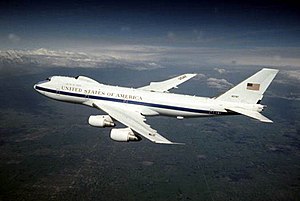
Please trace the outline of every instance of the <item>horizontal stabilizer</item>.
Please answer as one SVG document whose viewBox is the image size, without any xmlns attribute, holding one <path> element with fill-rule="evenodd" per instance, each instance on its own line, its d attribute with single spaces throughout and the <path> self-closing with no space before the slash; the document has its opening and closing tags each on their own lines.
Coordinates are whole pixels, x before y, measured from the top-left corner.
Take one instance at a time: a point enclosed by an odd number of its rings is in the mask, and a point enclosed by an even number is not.
<svg viewBox="0 0 300 201">
<path fill-rule="evenodd" d="M 254 119 L 256 119 L 262 122 L 271 123 L 273 123 L 273 121 L 264 116 L 260 113 L 256 111 L 253 111 L 240 108 L 232 107 L 228 108 L 225 109 L 231 111 L 247 116 L 250 117 Z"/>
</svg>

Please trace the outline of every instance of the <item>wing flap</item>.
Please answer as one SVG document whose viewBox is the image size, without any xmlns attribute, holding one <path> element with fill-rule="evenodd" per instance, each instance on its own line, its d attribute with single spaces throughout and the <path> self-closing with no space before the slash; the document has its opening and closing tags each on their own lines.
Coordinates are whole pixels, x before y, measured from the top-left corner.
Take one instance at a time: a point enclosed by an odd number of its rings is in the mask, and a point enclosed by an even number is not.
<svg viewBox="0 0 300 201">
<path fill-rule="evenodd" d="M 273 123 L 273 121 L 264 116 L 260 113 L 256 111 L 247 110 L 242 108 L 230 107 L 228 108 L 224 108 L 227 110 L 235 112 L 252 118 L 258 120 L 262 122 L 271 123 Z"/>
<path fill-rule="evenodd" d="M 170 141 L 159 134 L 156 130 L 152 129 L 149 125 L 145 123 L 146 120 L 144 116 L 137 112 L 131 109 L 125 109 L 120 107 L 119 105 L 110 103 L 110 105 L 103 103 L 98 102 L 93 104 L 94 106 L 95 107 L 102 110 L 108 114 L 113 118 L 123 124 L 127 126 L 144 137 L 153 142 L 163 144 L 181 144 L 179 143 L 175 143 Z"/>
<path fill-rule="evenodd" d="M 158 82 L 151 82 L 150 85 L 149 85 L 142 87 L 138 88 L 140 89 L 148 91 L 163 92 L 167 92 L 171 89 L 175 88 L 179 85 L 187 81 L 197 75 L 198 74 L 185 74 L 178 76 L 164 81 Z"/>
</svg>

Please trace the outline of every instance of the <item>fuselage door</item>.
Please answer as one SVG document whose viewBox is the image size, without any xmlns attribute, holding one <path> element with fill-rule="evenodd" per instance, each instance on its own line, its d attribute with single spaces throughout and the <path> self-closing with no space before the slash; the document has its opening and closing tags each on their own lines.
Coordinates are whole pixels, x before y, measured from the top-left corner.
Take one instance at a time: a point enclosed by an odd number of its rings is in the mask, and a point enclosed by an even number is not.
<svg viewBox="0 0 300 201">
<path fill-rule="evenodd" d="M 58 88 L 56 88 L 56 95 L 60 96 L 61 92 L 60 94 L 60 89 Z"/>
<path fill-rule="evenodd" d="M 85 101 L 88 101 L 89 99 L 89 94 L 86 93 L 85 96 Z"/>
</svg>

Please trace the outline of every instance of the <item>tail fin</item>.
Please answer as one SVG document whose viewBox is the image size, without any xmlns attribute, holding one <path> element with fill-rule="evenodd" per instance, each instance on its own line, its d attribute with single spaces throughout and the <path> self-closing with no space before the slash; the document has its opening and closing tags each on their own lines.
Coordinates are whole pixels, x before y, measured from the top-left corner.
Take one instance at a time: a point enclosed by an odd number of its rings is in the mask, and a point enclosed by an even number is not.
<svg viewBox="0 0 300 201">
<path fill-rule="evenodd" d="M 258 103 L 262 100 L 263 96 L 264 93 L 278 72 L 278 70 L 276 69 L 272 69 L 264 68 L 258 72 L 247 79 L 243 81 L 234 87 L 218 97 L 215 99 L 219 100 L 231 102 L 236 102 L 254 104 Z"/>
</svg>

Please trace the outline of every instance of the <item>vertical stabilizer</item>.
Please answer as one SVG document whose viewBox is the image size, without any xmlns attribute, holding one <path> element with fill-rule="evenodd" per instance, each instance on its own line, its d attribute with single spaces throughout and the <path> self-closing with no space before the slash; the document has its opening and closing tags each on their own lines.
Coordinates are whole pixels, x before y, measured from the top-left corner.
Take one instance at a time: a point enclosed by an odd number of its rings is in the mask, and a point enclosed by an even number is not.
<svg viewBox="0 0 300 201">
<path fill-rule="evenodd" d="M 223 94 L 218 97 L 217 96 L 217 100 L 232 102 L 237 102 L 244 103 L 255 104 L 261 101 L 264 93 L 278 72 L 278 70 L 277 69 L 273 69 L 263 68 L 263 69 L 237 85 Z"/>
</svg>

